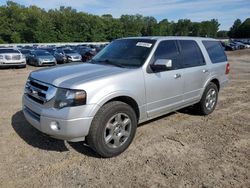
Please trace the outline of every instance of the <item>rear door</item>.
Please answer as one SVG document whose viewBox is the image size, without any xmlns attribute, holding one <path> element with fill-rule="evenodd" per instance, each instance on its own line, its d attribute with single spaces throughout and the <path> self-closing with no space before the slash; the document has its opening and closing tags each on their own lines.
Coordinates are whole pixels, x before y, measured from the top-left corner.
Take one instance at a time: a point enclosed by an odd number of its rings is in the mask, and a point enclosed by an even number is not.
<svg viewBox="0 0 250 188">
<path fill-rule="evenodd" d="M 185 104 L 191 103 L 200 99 L 201 95 L 202 95 L 203 87 L 205 83 L 209 76 L 209 71 L 206 65 L 205 60 L 199 47 L 196 41 L 192 40 L 178 40 L 179 45 L 182 59 L 181 61 L 183 70 L 183 78 L 184 82 L 183 95 L 183 99 Z"/>
</svg>

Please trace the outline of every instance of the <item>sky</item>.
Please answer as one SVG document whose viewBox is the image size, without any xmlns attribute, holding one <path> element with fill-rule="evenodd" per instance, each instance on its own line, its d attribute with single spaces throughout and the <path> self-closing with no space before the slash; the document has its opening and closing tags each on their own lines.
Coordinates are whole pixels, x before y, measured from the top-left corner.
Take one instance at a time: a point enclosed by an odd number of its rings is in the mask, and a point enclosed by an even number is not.
<svg viewBox="0 0 250 188">
<path fill-rule="evenodd" d="M 61 6 L 70 6 L 78 11 L 81 11 L 97 15 L 110 14 L 117 18 L 124 14 L 141 14 L 144 16 L 153 16 L 159 21 L 166 18 L 170 21 L 176 21 L 179 19 L 188 19 L 199 22 L 200 21 L 209 20 L 214 18 L 219 20 L 220 25 L 220 30 L 229 30 L 233 23 L 237 18 L 241 19 L 243 21 L 250 16 L 250 0 L 16 0 L 15 2 L 25 6 L 36 5 L 41 8 L 48 10 L 49 9 L 59 8 Z M 0 5 L 6 4 L 6 0 L 0 0 Z"/>
</svg>

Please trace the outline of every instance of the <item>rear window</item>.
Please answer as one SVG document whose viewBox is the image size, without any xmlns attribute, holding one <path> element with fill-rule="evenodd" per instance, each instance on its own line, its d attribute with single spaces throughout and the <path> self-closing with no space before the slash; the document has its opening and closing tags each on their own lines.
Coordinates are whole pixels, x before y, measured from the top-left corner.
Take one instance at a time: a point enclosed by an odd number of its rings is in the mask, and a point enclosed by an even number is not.
<svg viewBox="0 0 250 188">
<path fill-rule="evenodd" d="M 213 64 L 214 63 L 218 63 L 227 61 L 227 58 L 222 46 L 220 42 L 218 41 L 202 41 L 202 42 L 206 49 Z"/>
</svg>

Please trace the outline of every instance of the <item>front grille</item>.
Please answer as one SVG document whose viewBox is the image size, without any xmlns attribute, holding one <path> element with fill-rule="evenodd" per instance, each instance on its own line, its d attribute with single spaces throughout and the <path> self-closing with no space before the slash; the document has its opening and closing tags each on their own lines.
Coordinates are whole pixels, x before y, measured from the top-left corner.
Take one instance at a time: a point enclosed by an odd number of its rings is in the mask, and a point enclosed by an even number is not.
<svg viewBox="0 0 250 188">
<path fill-rule="evenodd" d="M 32 80 L 30 80 L 29 84 L 30 82 L 30 86 L 31 85 L 42 90 L 47 91 L 48 90 L 48 86 L 44 85 L 45 84 L 40 84 L 39 82 Z"/>
<path fill-rule="evenodd" d="M 5 59 L 8 60 L 20 60 L 21 59 L 21 55 L 5 55 Z"/>
<path fill-rule="evenodd" d="M 13 55 L 12 58 L 12 60 L 20 60 L 21 58 L 21 56 L 19 55 Z"/>
<path fill-rule="evenodd" d="M 12 60 L 11 55 L 5 55 L 5 59 L 7 60 L 11 60 L 11 58 Z"/>
<path fill-rule="evenodd" d="M 50 85 L 33 79 L 29 79 L 26 84 L 25 88 L 25 92 L 28 97 L 32 100 L 40 104 L 44 104 L 49 101 L 55 96 L 56 92 L 56 88 Z"/>
</svg>

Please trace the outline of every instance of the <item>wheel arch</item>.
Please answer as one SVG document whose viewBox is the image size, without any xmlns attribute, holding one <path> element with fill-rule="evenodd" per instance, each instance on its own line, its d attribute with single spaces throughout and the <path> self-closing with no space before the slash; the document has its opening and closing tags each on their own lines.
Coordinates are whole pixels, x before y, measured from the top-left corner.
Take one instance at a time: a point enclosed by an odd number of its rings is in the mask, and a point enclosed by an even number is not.
<svg viewBox="0 0 250 188">
<path fill-rule="evenodd" d="M 107 95 L 101 99 L 97 100 L 99 101 L 95 103 L 97 104 L 96 106 L 92 111 L 90 114 L 92 117 L 95 116 L 95 115 L 101 107 L 109 102 L 114 101 L 120 101 L 125 103 L 131 106 L 134 110 L 136 114 L 138 120 L 140 119 L 141 115 L 142 115 L 140 111 L 140 107 L 142 104 L 141 100 L 137 99 L 134 95 L 127 92 L 115 92 L 108 95 Z"/>
<path fill-rule="evenodd" d="M 104 103 L 104 105 L 112 101 L 118 101 L 123 102 L 127 104 L 132 107 L 132 109 L 135 111 L 136 115 L 138 121 L 140 117 L 140 112 L 138 103 L 133 98 L 129 96 L 124 96 L 124 95 L 122 96 L 118 96 L 111 99 Z"/>
<path fill-rule="evenodd" d="M 203 92 L 201 93 L 203 93 L 205 89 L 210 82 L 214 83 L 217 87 L 218 91 L 220 91 L 220 82 L 218 78 L 214 76 L 215 77 L 212 77 L 206 81 L 205 86 L 204 84 Z"/>
</svg>

